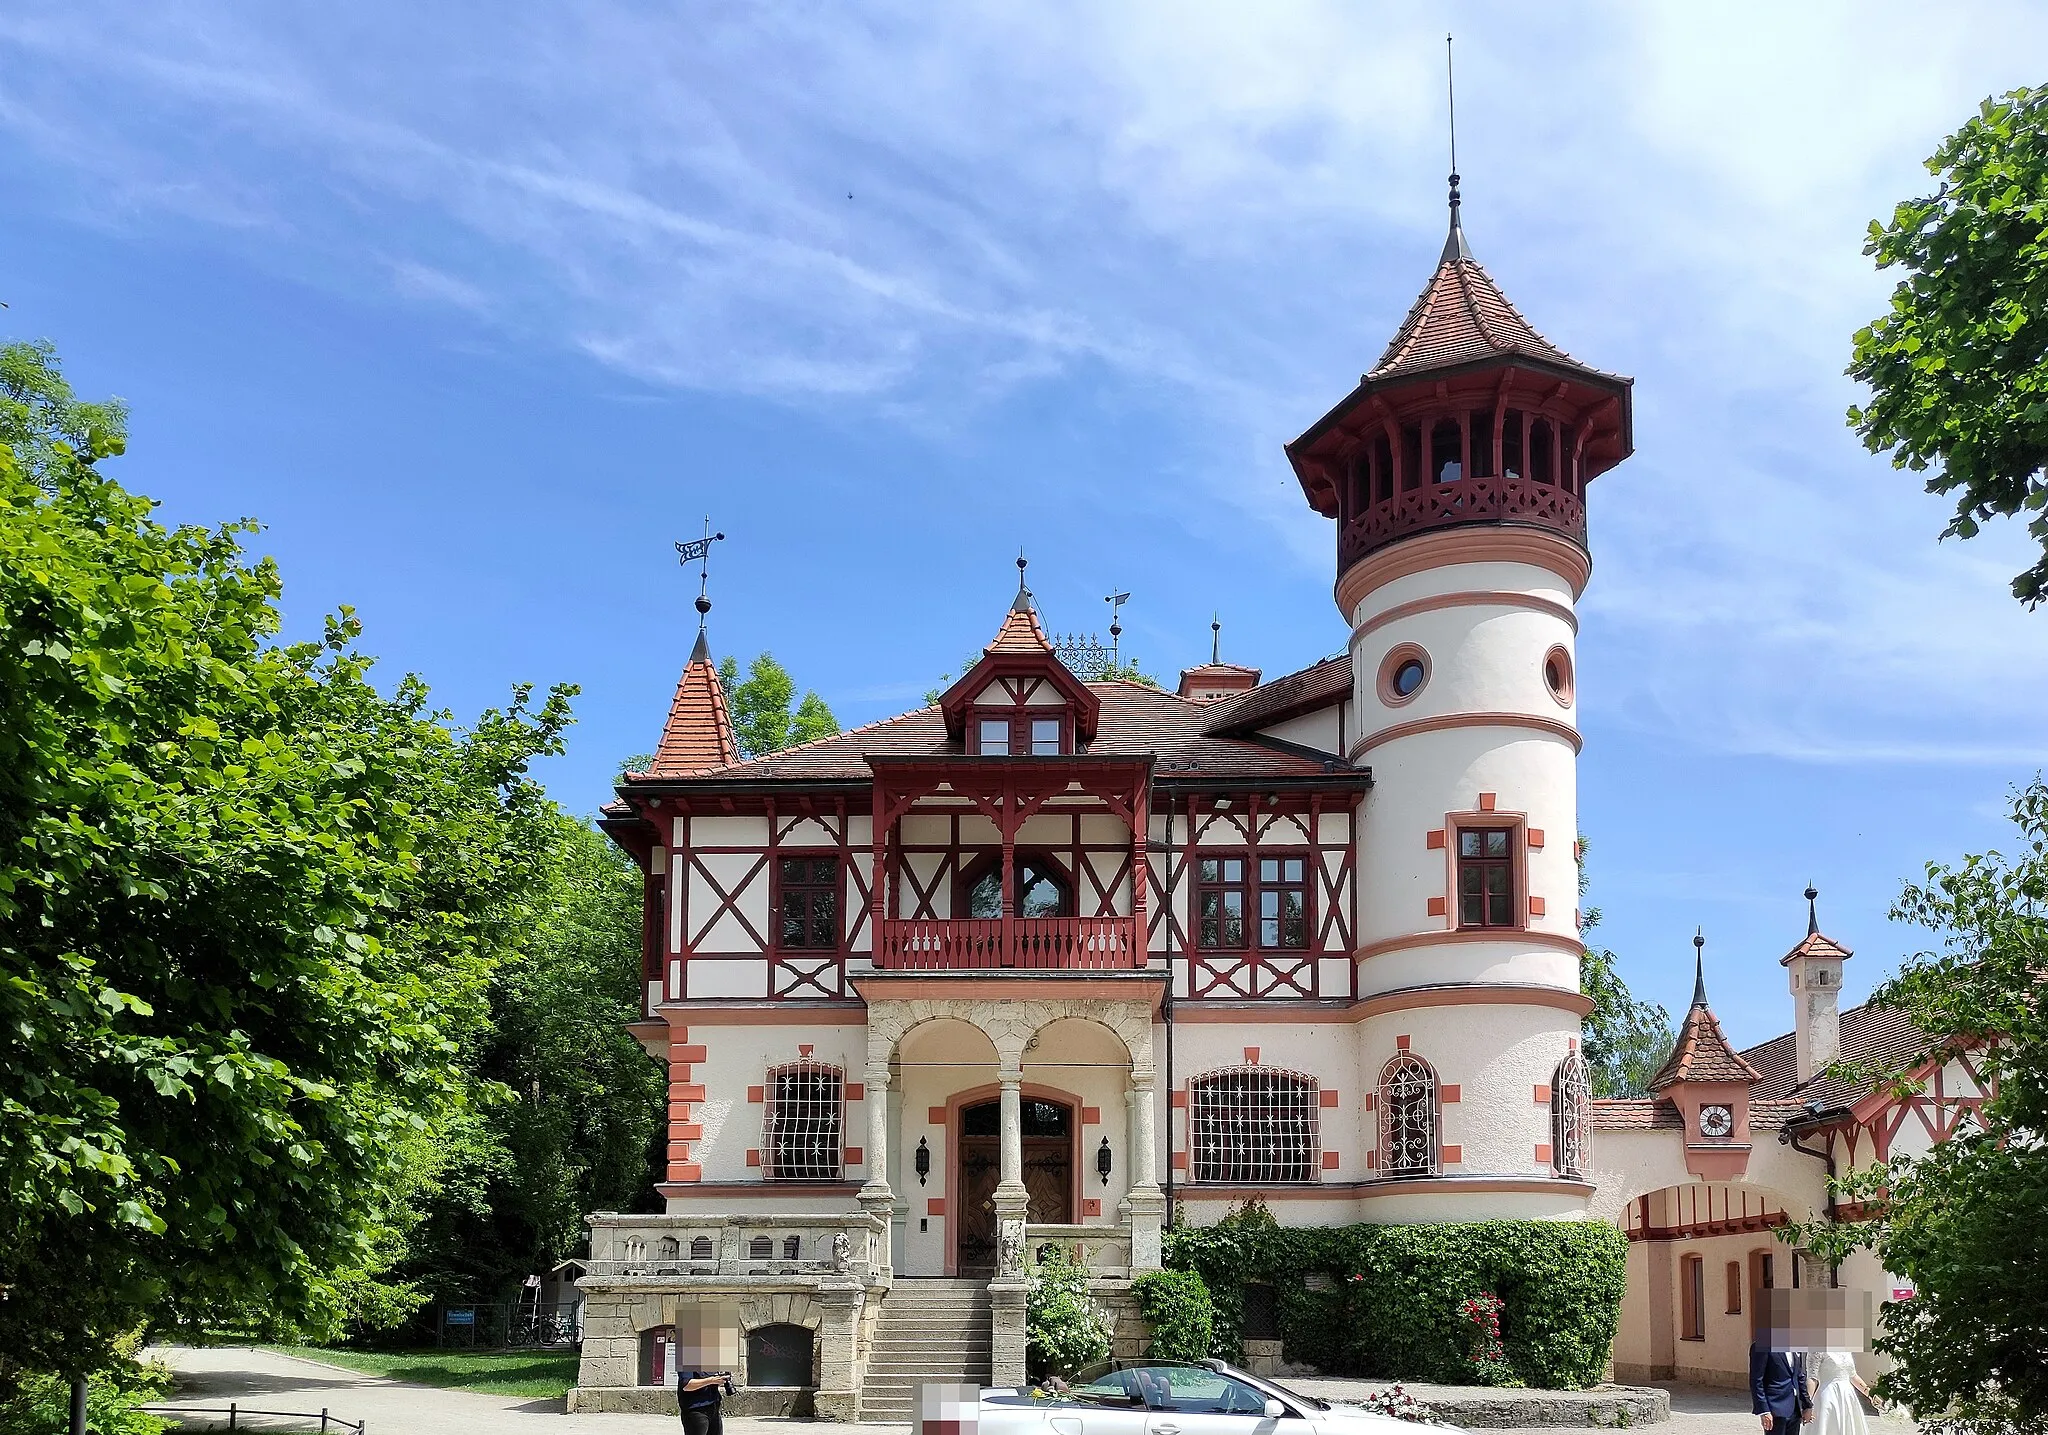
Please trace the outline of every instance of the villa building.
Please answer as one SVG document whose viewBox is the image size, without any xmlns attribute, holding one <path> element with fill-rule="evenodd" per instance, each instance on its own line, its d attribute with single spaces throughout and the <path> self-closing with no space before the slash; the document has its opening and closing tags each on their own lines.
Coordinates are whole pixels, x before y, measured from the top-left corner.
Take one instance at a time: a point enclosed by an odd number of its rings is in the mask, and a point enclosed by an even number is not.
<svg viewBox="0 0 2048 1435">
<path fill-rule="evenodd" d="M 1632 453 L 1631 382 L 1568 356 L 1525 321 L 1466 246 L 1454 177 L 1449 235 L 1434 273 L 1376 365 L 1285 451 L 1311 508 L 1334 522 L 1342 653 L 1284 677 L 1216 661 L 1181 673 L 1177 690 L 1076 676 L 1053 649 L 1024 579 L 978 660 L 932 706 L 782 752 L 740 761 L 701 627 L 650 766 L 625 776 L 603 825 L 645 871 L 644 1045 L 669 1071 L 666 1215 L 593 1215 L 580 1406 L 648 1405 L 679 1360 L 734 1363 L 758 1405 L 810 1391 L 820 1414 L 904 1419 L 915 1378 L 1022 1379 L 1024 1260 L 1049 1239 L 1080 1247 L 1112 1307 L 1130 1274 L 1159 1266 L 1167 1212 L 1204 1224 L 1257 1195 L 1287 1224 L 1526 1218 L 1616 1222 L 1633 1240 L 1621 1373 L 1733 1373 L 1720 1311 L 1774 1276 L 1769 1228 L 1822 1204 L 1823 1149 L 1867 1148 L 1889 1117 L 1817 1074 L 1833 1049 L 1911 1039 L 1876 1017 L 1828 1031 L 1844 952 L 1815 933 L 1787 960 L 1808 1012 L 1794 1037 L 1741 1055 L 1728 1048 L 1701 992 L 1651 1100 L 1594 1102 L 1581 1056 L 1576 785 L 1576 604 L 1591 574 L 1586 513 L 1591 483 Z"/>
</svg>

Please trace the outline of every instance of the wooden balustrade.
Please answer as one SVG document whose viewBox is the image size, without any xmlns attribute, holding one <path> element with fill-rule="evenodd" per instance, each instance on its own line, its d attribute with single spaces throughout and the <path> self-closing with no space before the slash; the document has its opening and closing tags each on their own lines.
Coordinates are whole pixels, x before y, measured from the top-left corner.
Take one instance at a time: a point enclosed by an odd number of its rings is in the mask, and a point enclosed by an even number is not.
<svg viewBox="0 0 2048 1435">
<path fill-rule="evenodd" d="M 1445 483 L 1427 483 L 1363 510 L 1345 524 L 1339 536 L 1339 563 L 1343 568 L 1409 533 L 1472 523 L 1527 523 L 1550 528 L 1583 541 L 1587 530 L 1583 498 L 1559 486 L 1525 477 L 1472 477 Z"/>
<path fill-rule="evenodd" d="M 999 919 L 894 919 L 881 922 L 881 945 L 875 954 L 876 967 L 886 970 L 967 970 L 1012 968 L 1032 970 L 1131 970 L 1144 966 L 1134 918 L 1126 916 L 1017 918 L 1008 923 L 1009 939 L 1005 944 L 1005 923 Z"/>
</svg>

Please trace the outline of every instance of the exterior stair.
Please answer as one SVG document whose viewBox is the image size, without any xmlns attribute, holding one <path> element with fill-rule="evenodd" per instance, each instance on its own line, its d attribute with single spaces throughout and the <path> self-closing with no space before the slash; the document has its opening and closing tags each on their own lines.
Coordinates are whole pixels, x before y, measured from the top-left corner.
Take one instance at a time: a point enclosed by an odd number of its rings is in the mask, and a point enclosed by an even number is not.
<svg viewBox="0 0 2048 1435">
<path fill-rule="evenodd" d="M 914 1403 L 917 1387 L 928 1382 L 987 1386 L 991 1377 L 992 1312 L 984 1279 L 897 1278 L 882 1301 L 860 1397 L 860 1418 L 863 1422 L 916 1424 Z"/>
</svg>

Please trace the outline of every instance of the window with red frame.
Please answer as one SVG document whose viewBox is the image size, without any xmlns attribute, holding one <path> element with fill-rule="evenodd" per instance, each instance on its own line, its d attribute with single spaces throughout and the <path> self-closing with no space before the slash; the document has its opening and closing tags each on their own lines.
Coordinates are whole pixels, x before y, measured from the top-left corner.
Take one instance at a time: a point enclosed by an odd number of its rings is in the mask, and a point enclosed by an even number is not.
<svg viewBox="0 0 2048 1435">
<path fill-rule="evenodd" d="M 1059 716 L 1046 716 L 1042 710 L 1035 714 L 1028 712 L 1005 714 L 978 713 L 975 719 L 976 751 L 983 755 L 1018 756 L 1059 756 L 1067 750 L 1064 719 Z"/>
<path fill-rule="evenodd" d="M 840 874 L 837 856 L 780 858 L 779 873 L 780 902 L 779 947 L 785 950 L 836 950 L 840 943 L 838 916 Z"/>
<path fill-rule="evenodd" d="M 1262 857 L 1259 862 L 1259 945 L 1264 948 L 1296 949 L 1308 947 L 1308 895 L 1306 858 L 1299 856 Z"/>
<path fill-rule="evenodd" d="M 1513 848 L 1514 831 L 1506 827 L 1472 827 L 1458 829 L 1457 866 L 1458 922 L 1461 927 L 1516 927 Z"/>
<path fill-rule="evenodd" d="M 1248 860 L 1240 855 L 1203 856 L 1198 860 L 1196 889 L 1198 945 L 1203 949 L 1222 950 L 1243 949 L 1247 944 L 1246 920 Z"/>
</svg>

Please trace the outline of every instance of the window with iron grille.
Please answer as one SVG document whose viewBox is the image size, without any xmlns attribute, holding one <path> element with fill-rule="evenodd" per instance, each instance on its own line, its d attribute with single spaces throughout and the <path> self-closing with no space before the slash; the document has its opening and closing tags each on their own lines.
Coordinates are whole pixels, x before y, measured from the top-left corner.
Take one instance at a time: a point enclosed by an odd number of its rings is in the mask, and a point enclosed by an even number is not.
<svg viewBox="0 0 2048 1435">
<path fill-rule="evenodd" d="M 1305 948 L 1308 944 L 1308 895 L 1306 859 L 1300 856 L 1260 857 L 1258 895 L 1260 918 L 1259 946 L 1266 948 Z"/>
<path fill-rule="evenodd" d="M 762 1153 L 764 1178 L 771 1180 L 839 1180 L 842 1172 L 842 1074 L 838 1068 L 807 1060 L 771 1070 L 766 1086 L 765 1134 Z"/>
<path fill-rule="evenodd" d="M 1318 1091 L 1315 1079 L 1288 1071 L 1249 1067 L 1195 1077 L 1190 1083 L 1189 1120 L 1192 1180 L 1233 1184 L 1310 1182 L 1316 1179 L 1318 1164 L 1317 1127 Z"/>
<path fill-rule="evenodd" d="M 1460 927 L 1510 927 L 1515 925 L 1513 828 L 1459 828 L 1458 833 L 1458 920 Z"/>
<path fill-rule="evenodd" d="M 1587 1139 L 1590 1098 L 1588 1070 L 1583 1057 L 1574 1050 L 1557 1068 L 1552 1086 L 1551 1110 L 1552 1132 L 1552 1166 L 1558 1176 L 1579 1177 L 1587 1166 Z"/>
<path fill-rule="evenodd" d="M 835 856 L 782 858 L 779 863 L 779 946 L 785 950 L 836 950 L 840 944 L 838 905 L 840 881 L 839 858 Z"/>
<path fill-rule="evenodd" d="M 1242 855 L 1204 856 L 1198 861 L 1196 894 L 1198 917 L 1198 945 L 1205 949 L 1242 949 L 1246 944 L 1247 861 Z"/>
<path fill-rule="evenodd" d="M 1435 1174 L 1438 1165 L 1437 1076 L 1427 1063 L 1405 1051 L 1389 1062 L 1383 1070 L 1378 1097 L 1380 1116 L 1380 1170 L 1387 1177 L 1415 1177 Z"/>
</svg>

